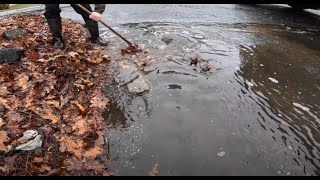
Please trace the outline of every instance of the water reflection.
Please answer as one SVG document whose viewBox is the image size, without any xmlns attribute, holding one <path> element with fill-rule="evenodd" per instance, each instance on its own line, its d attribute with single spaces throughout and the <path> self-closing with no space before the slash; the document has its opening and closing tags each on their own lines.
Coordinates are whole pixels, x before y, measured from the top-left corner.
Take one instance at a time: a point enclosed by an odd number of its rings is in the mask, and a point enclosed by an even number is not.
<svg viewBox="0 0 320 180">
<path fill-rule="evenodd" d="M 235 73 L 234 79 L 243 87 L 238 94 L 241 99 L 249 98 L 256 102 L 262 109 L 256 113 L 259 115 L 258 122 L 265 131 L 272 133 L 275 141 L 281 140 L 289 149 L 293 149 L 295 155 L 291 157 L 298 165 L 303 168 L 305 174 L 311 171 L 318 175 L 320 174 L 320 139 L 319 130 L 320 122 L 319 118 L 320 108 L 320 103 L 318 97 L 319 91 L 320 69 L 320 54 L 302 45 L 295 42 L 286 42 L 281 38 L 281 34 L 277 35 L 274 34 L 266 40 L 255 36 L 257 44 L 250 46 L 240 46 L 239 50 L 241 61 L 240 68 Z"/>
</svg>

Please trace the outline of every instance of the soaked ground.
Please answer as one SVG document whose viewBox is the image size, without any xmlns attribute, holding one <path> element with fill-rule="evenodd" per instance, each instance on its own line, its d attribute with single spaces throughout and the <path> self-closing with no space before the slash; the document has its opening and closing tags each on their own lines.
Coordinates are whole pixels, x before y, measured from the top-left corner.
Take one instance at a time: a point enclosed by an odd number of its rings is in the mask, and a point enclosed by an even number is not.
<svg viewBox="0 0 320 180">
<path fill-rule="evenodd" d="M 142 96 L 133 96 L 117 84 L 121 79 L 122 75 L 120 71 L 114 83 L 108 86 L 106 92 L 112 96 L 113 105 L 110 114 L 106 118 L 110 127 L 107 135 L 109 143 L 110 169 L 120 175 L 272 175 L 320 175 L 320 103 L 319 99 L 320 83 L 320 17 L 306 12 L 297 13 L 285 7 L 236 5 L 229 5 L 108 5 L 104 18 L 109 24 L 117 29 L 127 37 L 143 46 L 161 59 L 144 70 L 145 77 L 151 82 L 152 90 Z M 104 35 L 109 37 L 112 49 L 125 44 L 101 26 Z M 80 16 L 74 13 L 72 9 L 63 9 L 62 16 L 81 20 Z M 190 57 L 198 56 L 201 60 L 197 66 L 190 66 Z M 200 67 L 211 66 L 210 73 L 203 73 Z M 115 68 L 119 67 L 120 57 L 114 62 Z"/>
</svg>

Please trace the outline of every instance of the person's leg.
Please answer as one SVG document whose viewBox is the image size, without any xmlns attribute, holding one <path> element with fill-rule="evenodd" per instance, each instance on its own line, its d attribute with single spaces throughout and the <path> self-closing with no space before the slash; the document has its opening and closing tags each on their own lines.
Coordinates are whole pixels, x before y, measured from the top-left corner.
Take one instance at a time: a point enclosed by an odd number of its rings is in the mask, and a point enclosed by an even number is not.
<svg viewBox="0 0 320 180">
<path fill-rule="evenodd" d="M 60 14 L 61 10 L 59 6 L 59 4 L 45 4 L 45 12 L 44 14 L 48 24 L 50 30 L 53 36 L 53 41 L 54 45 L 53 45 L 55 49 L 62 49 L 64 48 L 64 44 L 62 38 L 62 26 Z"/>
<path fill-rule="evenodd" d="M 94 43 L 96 43 L 103 46 L 107 46 L 108 44 L 108 43 L 99 37 L 99 33 L 98 22 L 93 20 L 89 18 L 89 14 L 88 13 L 84 11 L 79 7 L 74 4 L 71 4 L 71 5 L 77 13 L 79 13 L 83 18 L 85 22 L 91 36 L 91 41 Z M 84 7 L 90 11 L 92 11 L 92 9 L 89 4 L 80 4 Z"/>
</svg>

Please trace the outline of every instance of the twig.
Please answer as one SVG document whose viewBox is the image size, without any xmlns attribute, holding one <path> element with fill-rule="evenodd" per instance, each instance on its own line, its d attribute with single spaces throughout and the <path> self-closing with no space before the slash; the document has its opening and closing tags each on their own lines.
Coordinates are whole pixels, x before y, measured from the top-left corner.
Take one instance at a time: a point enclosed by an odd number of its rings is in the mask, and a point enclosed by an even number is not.
<svg viewBox="0 0 320 180">
<path fill-rule="evenodd" d="M 28 154 L 26 162 L 26 167 L 25 168 L 27 173 L 29 171 L 27 170 L 28 162 L 29 154 Z"/>
</svg>

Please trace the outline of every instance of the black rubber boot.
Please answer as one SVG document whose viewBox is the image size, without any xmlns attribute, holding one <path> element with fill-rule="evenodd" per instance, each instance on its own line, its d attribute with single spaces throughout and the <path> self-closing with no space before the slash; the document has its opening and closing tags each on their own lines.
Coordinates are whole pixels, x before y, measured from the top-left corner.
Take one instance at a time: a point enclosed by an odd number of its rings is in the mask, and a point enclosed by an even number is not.
<svg viewBox="0 0 320 180">
<path fill-rule="evenodd" d="M 64 45 L 62 37 L 62 29 L 61 18 L 56 18 L 58 19 L 47 19 L 47 22 L 50 30 L 53 36 L 53 40 L 54 44 L 53 47 L 56 49 L 64 49 Z"/>
<path fill-rule="evenodd" d="M 86 24 L 87 27 L 91 36 L 91 40 L 93 44 L 94 43 L 98 44 L 102 46 L 108 46 L 108 42 L 104 40 L 99 37 L 99 33 L 98 22 L 90 19 L 89 20 L 85 20 Z"/>
</svg>

